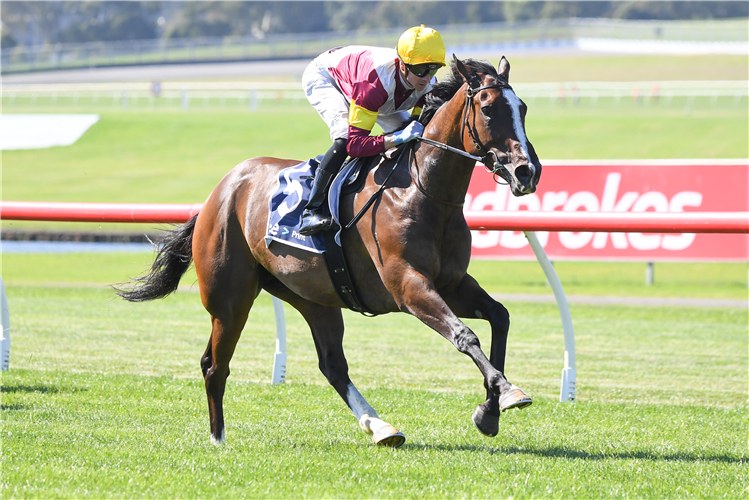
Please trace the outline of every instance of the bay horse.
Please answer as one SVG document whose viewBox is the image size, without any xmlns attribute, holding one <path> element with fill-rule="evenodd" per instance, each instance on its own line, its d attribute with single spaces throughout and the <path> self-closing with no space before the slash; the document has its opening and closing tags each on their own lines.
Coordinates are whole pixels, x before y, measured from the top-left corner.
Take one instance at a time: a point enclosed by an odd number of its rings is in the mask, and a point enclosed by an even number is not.
<svg viewBox="0 0 749 500">
<path fill-rule="evenodd" d="M 527 406 L 533 401 L 503 375 L 510 314 L 467 273 L 471 252 L 471 235 L 463 214 L 463 205 L 477 157 L 508 183 L 515 197 L 534 192 L 543 167 L 525 133 L 526 105 L 517 97 L 509 84 L 510 63 L 503 56 L 496 70 L 489 62 L 453 58 L 450 74 L 434 88 L 420 119 L 426 124 L 422 142 L 408 144 L 407 160 L 392 170 L 393 160 L 370 170 L 361 189 L 340 199 L 340 221 L 349 221 L 386 182 L 373 206 L 349 229 L 343 229 L 341 238 L 346 260 L 361 303 L 373 313 L 405 312 L 418 318 L 471 358 L 484 377 L 486 400 L 479 404 L 471 419 L 483 435 L 496 436 L 501 411 Z M 200 362 L 207 394 L 212 442 L 221 444 L 225 438 L 223 402 L 230 361 L 256 296 L 264 290 L 296 308 L 310 326 L 322 372 L 375 443 L 399 447 L 406 439 L 396 428 L 381 420 L 350 380 L 342 344 L 344 327 L 341 309 L 346 306 L 332 285 L 323 256 L 285 245 L 264 243 L 269 203 L 281 170 L 301 162 L 258 156 L 240 163 L 219 182 L 197 215 L 183 225 L 167 233 L 151 270 L 117 293 L 129 301 L 143 301 L 163 297 L 176 290 L 180 278 L 194 260 L 202 303 L 211 316 L 212 326 L 209 342 Z M 488 359 L 482 350 L 477 335 L 458 318 L 482 318 L 490 323 L 492 338 Z"/>
</svg>

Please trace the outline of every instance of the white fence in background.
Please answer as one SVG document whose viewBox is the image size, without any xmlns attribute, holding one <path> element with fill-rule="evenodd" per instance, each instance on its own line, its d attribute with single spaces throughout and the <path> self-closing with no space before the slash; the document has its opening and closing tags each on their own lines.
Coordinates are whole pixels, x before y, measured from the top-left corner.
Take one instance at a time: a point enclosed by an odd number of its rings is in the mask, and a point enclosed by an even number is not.
<svg viewBox="0 0 749 500">
<path fill-rule="evenodd" d="M 7 84 L 3 86 L 3 104 L 11 107 L 16 104 L 58 106 L 115 106 L 125 108 L 132 106 L 179 106 L 184 109 L 194 106 L 240 106 L 258 109 L 261 105 L 307 103 L 299 82 L 236 82 L 153 82 L 70 84 Z M 729 105 L 738 105 L 749 96 L 749 80 L 730 81 L 650 81 L 628 82 L 568 82 L 518 83 L 514 85 L 517 92 L 529 103 L 539 99 L 577 103 L 584 98 L 589 105 L 597 106 L 599 99 L 607 99 L 619 102 L 624 99 L 662 103 L 667 106 L 676 98 L 685 98 L 692 101 L 698 98 L 708 98 L 710 106 L 718 105 L 719 101 Z"/>
</svg>

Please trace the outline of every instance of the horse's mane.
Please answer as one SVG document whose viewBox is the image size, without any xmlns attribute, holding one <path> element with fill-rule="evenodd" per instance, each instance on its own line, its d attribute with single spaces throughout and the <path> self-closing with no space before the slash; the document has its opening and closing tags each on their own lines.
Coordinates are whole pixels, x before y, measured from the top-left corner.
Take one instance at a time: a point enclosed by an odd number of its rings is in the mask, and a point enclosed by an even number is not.
<svg viewBox="0 0 749 500">
<path fill-rule="evenodd" d="M 444 79 L 435 84 L 432 91 L 426 97 L 426 103 L 421 114 L 420 122 L 425 125 L 431 120 L 437 110 L 444 104 L 449 101 L 462 86 L 466 82 L 458 70 L 454 61 L 451 61 L 451 73 L 447 75 Z M 477 60 L 469 58 L 461 61 L 467 67 L 471 74 L 487 74 L 499 79 L 497 71 L 492 64 L 484 60 Z"/>
</svg>

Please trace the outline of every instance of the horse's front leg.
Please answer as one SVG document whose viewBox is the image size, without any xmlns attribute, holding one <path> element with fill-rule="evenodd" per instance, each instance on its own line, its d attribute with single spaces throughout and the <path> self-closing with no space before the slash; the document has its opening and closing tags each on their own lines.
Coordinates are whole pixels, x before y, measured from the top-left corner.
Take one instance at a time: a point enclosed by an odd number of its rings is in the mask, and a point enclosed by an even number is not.
<svg viewBox="0 0 749 500">
<path fill-rule="evenodd" d="M 483 374 L 486 389 L 497 396 L 508 393 L 515 388 L 507 380 L 504 375 L 486 356 L 482 350 L 477 335 L 459 319 L 434 286 L 433 282 L 422 274 L 413 269 L 402 274 L 401 286 L 398 294 L 393 294 L 401 310 L 415 316 L 428 326 L 442 335 L 454 345 L 458 351 L 469 356 Z M 498 349 L 498 356 L 504 357 L 504 348 Z"/>
<path fill-rule="evenodd" d="M 443 298 L 454 313 L 460 317 L 484 319 L 490 323 L 492 335 L 490 355 L 490 362 L 495 368 L 504 374 L 507 338 L 510 324 L 509 312 L 502 304 L 495 300 L 469 275 L 465 275 L 456 289 L 448 293 L 443 294 Z M 482 433 L 491 436 L 498 434 L 499 412 L 514 408 L 522 408 L 531 404 L 532 400 L 524 394 L 522 390 L 511 384 L 511 389 L 499 396 L 487 386 L 487 398 L 485 402 L 479 404 L 473 416 L 473 422 Z"/>
</svg>

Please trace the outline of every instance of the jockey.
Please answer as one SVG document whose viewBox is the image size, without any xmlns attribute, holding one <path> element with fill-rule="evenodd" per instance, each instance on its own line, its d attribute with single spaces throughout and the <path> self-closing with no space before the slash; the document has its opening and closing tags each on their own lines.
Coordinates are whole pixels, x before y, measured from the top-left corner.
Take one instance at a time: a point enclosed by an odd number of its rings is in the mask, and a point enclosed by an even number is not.
<svg viewBox="0 0 749 500">
<path fill-rule="evenodd" d="M 309 201 L 305 207 L 300 234 L 311 235 L 332 225 L 332 219 L 322 214 L 322 207 L 331 181 L 338 172 L 347 156 L 356 157 L 372 156 L 421 136 L 424 128 L 417 120 L 425 101 L 425 96 L 436 82 L 434 75 L 440 67 L 445 66 L 445 47 L 439 32 L 421 25 L 408 30 L 402 34 L 395 49 L 364 46 L 351 46 L 332 49 L 315 58 L 305 70 L 302 79 L 307 98 L 328 126 L 333 144 L 324 156 L 316 173 Z M 375 123 L 379 124 L 386 135 L 369 136 Z"/>
</svg>

